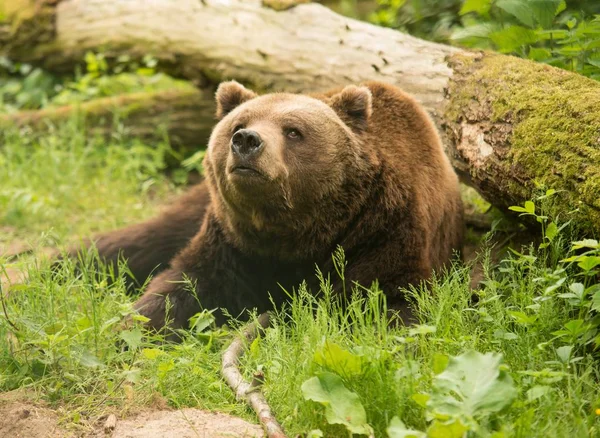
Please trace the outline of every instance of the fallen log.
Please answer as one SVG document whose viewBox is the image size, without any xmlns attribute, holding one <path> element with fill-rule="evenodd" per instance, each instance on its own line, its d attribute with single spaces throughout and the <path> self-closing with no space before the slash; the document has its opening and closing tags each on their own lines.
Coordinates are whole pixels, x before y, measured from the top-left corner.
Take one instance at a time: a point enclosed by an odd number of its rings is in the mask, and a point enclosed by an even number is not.
<svg viewBox="0 0 600 438">
<path fill-rule="evenodd" d="M 191 87 L 187 89 L 181 89 L 143 93 L 134 93 L 97 99 L 82 103 L 57 107 L 51 107 L 41 110 L 24 111 L 0 115 L 0 128 L 29 128 L 34 132 L 41 133 L 74 119 L 81 123 L 86 131 L 94 135 L 110 136 L 114 132 L 116 123 L 122 124 L 126 133 L 132 137 L 141 138 L 149 142 L 162 140 L 166 132 L 172 145 L 189 150 L 193 150 L 205 147 L 214 123 L 215 106 L 212 90 L 200 91 Z"/>
<path fill-rule="evenodd" d="M 126 54 L 135 59 L 149 53 L 159 59 L 160 69 L 200 85 L 235 78 L 260 90 L 319 91 L 335 86 L 375 79 L 394 83 L 416 97 L 430 112 L 444 136 L 448 153 L 462 178 L 477 188 L 490 202 L 503 209 L 530 199 L 540 184 L 559 190 L 555 211 L 572 212 L 572 217 L 591 234 L 600 231 L 600 83 L 563 70 L 504 55 L 468 51 L 424 41 L 402 33 L 342 17 L 317 4 L 303 4 L 281 11 L 263 7 L 259 0 L 154 0 L 150 2 L 114 0 L 4 0 L 5 23 L 0 26 L 1 53 L 15 60 L 31 62 L 55 71 L 71 71 L 88 50 L 103 51 L 108 58 Z"/>
</svg>

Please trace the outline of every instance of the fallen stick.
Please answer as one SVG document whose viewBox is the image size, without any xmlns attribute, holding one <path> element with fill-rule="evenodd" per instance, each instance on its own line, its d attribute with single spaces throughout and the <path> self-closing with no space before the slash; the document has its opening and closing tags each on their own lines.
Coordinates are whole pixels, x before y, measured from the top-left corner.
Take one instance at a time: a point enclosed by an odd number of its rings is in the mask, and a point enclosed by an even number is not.
<svg viewBox="0 0 600 438">
<path fill-rule="evenodd" d="M 223 354 L 221 371 L 223 376 L 228 384 L 233 390 L 237 399 L 246 401 L 252 408 L 257 415 L 260 423 L 264 429 L 268 438 L 288 438 L 277 421 L 274 416 L 269 405 L 260 390 L 263 381 L 263 377 L 262 373 L 256 373 L 253 378 L 252 382 L 245 381 L 239 369 L 239 361 L 246 349 L 246 345 L 252 342 L 260 332 L 269 326 L 269 313 L 263 313 L 258 317 L 257 321 L 248 325 L 244 330 L 241 335 L 237 336 Z"/>
</svg>

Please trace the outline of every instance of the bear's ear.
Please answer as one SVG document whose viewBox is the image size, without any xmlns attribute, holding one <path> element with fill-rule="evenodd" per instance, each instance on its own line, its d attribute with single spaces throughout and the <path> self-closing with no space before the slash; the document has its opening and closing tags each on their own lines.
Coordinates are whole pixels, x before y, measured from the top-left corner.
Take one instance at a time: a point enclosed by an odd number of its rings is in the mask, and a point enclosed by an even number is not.
<svg viewBox="0 0 600 438">
<path fill-rule="evenodd" d="M 221 119 L 238 106 L 243 103 L 253 98 L 257 97 L 257 94 L 235 81 L 229 81 L 227 82 L 222 82 L 219 86 L 216 92 L 216 98 L 217 108 L 216 115 L 218 119 Z"/>
<path fill-rule="evenodd" d="M 362 131 L 367 128 L 369 119 L 372 111 L 372 96 L 371 92 L 367 87 L 350 85 L 344 88 L 341 92 L 331 97 L 329 101 L 329 104 L 343 121 L 354 131 Z"/>
</svg>

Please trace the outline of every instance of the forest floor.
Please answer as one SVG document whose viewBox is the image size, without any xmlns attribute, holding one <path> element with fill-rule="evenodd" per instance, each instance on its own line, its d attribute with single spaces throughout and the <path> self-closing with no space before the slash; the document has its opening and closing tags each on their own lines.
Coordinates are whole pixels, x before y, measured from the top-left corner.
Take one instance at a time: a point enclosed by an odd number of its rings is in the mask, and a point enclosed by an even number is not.
<svg viewBox="0 0 600 438">
<path fill-rule="evenodd" d="M 410 328 L 389 323 L 384 296 L 375 286 L 353 288 L 353 299 L 344 307 L 332 298 L 328 278 L 321 277 L 318 291 L 309 291 L 302 285 L 290 292 L 290 302 L 274 314 L 272 326 L 250 346 L 240 365 L 247 378 L 257 370 L 265 374 L 263 390 L 276 416 L 290 436 L 342 437 L 373 434 L 378 437 L 472 436 L 477 437 L 584 437 L 600 435 L 600 375 L 597 364 L 600 289 L 597 285 L 600 245 L 592 240 L 582 242 L 574 260 L 570 232 L 558 222 L 546 223 L 539 240 L 509 254 L 496 254 L 491 243 L 509 239 L 498 223 L 494 238 L 468 233 L 470 248 L 479 247 L 477 279 L 471 265 L 458 264 L 434 281 L 428 294 L 416 289 L 405 291 L 420 323 Z M 42 137 L 4 131 L 0 151 L 0 275 L 4 278 L 0 317 L 0 436 L 167 436 L 261 436 L 253 411 L 236 399 L 219 374 L 221 355 L 244 323 L 234 320 L 222 327 L 215 325 L 209 308 L 200 313 L 180 344 L 162 344 L 160 337 L 145 337 L 132 307 L 135 297 L 127 295 L 121 278 L 109 284 L 110 271 L 95 272 L 90 264 L 78 275 L 68 261 L 50 275 L 47 249 L 63 249 L 67 244 L 98 231 L 108 230 L 152 216 L 170 198 L 181 192 L 189 171 L 180 166 L 166 173 L 167 163 L 179 159 L 167 144 L 147 145 L 116 132 L 110 141 L 89 136 L 78 127 L 69 125 Z M 128 314 L 137 322 L 125 331 L 118 324 Z M 342 276 L 345 262 L 342 252 L 333 257 Z M 542 215 L 544 199 L 535 200 L 535 213 Z M 26 250 L 20 257 L 9 255 Z"/>
</svg>

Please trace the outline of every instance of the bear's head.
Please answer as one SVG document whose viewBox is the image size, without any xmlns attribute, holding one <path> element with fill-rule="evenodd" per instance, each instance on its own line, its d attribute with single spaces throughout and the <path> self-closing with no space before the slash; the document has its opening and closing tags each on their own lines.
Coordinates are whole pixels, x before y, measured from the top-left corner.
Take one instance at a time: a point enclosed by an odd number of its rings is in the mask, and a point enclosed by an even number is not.
<svg viewBox="0 0 600 438">
<path fill-rule="evenodd" d="M 204 163 L 208 182 L 217 213 L 238 238 L 245 240 L 243 244 L 264 248 L 268 239 L 286 238 L 286 243 L 294 244 L 290 236 L 315 236 L 315 245 L 327 244 L 326 240 L 333 237 L 337 230 L 324 230 L 332 225 L 330 216 L 346 215 L 345 219 L 350 220 L 355 206 L 360 203 L 361 186 L 374 171 L 376 158 L 365 142 L 372 110 L 371 93 L 367 87 L 348 86 L 330 97 L 316 98 L 298 94 L 276 93 L 259 96 L 235 81 L 221 83 L 216 94 L 218 123 L 213 130 Z M 345 220 L 335 219 L 336 227 L 343 226 Z M 311 247 L 304 242 L 302 248 Z"/>
</svg>

